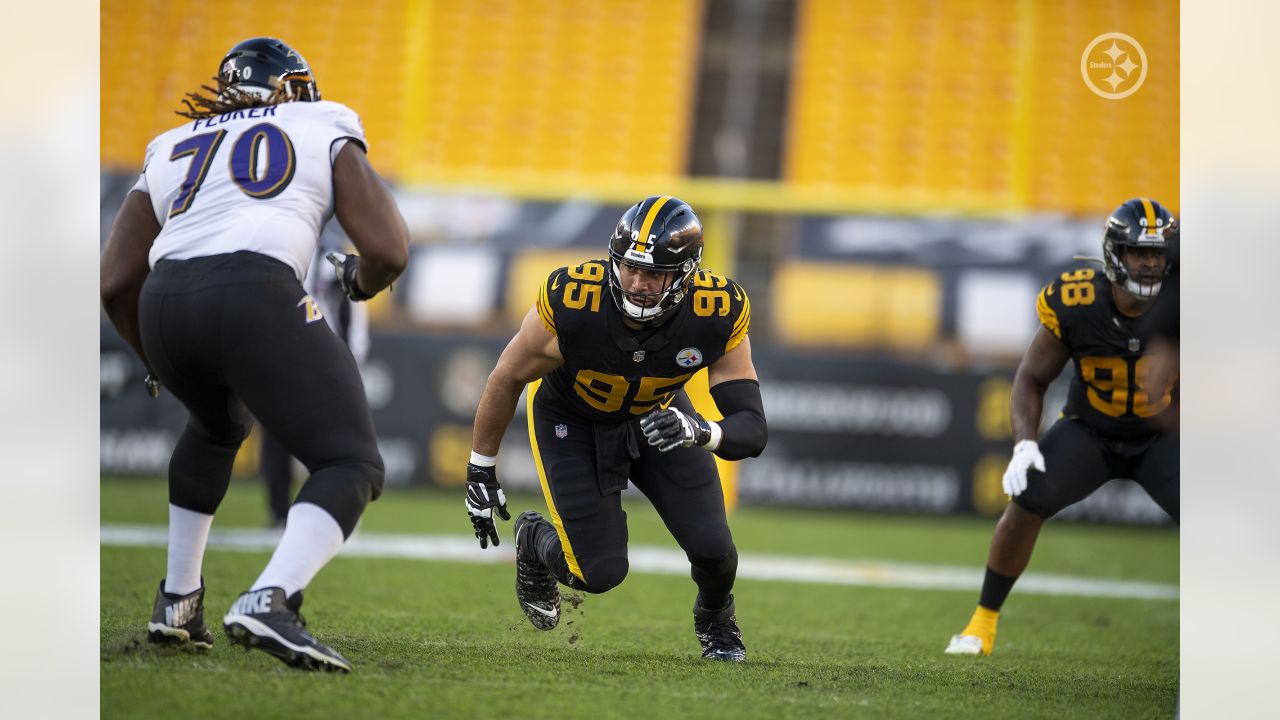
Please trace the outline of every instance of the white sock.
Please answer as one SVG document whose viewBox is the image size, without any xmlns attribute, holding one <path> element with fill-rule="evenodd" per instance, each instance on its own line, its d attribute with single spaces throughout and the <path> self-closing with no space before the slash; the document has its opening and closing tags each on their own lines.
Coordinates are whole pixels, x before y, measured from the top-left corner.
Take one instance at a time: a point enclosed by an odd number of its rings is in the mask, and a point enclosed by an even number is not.
<svg viewBox="0 0 1280 720">
<path fill-rule="evenodd" d="M 306 587 L 314 576 L 338 553 L 344 542 L 342 530 L 337 521 L 326 511 L 317 505 L 303 502 L 294 504 L 289 511 L 283 536 L 267 566 L 250 589 L 254 590 L 270 587 L 281 587 L 287 597 Z"/>
<path fill-rule="evenodd" d="M 214 516 L 195 512 L 169 504 L 169 531 L 167 572 L 164 591 L 171 594 L 186 595 L 200 588 L 203 555 Z"/>
</svg>

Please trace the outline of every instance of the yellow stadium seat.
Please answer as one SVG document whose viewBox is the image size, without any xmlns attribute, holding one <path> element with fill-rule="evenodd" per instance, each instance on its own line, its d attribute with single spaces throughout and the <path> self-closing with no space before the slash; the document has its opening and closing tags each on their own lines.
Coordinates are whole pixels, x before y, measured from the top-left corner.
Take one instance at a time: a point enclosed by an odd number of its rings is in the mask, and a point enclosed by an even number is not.
<svg viewBox="0 0 1280 720">
<path fill-rule="evenodd" d="M 940 337 L 941 282 L 932 271 L 919 268 L 789 261 L 781 265 L 773 278 L 770 326 L 779 339 L 794 346 L 840 348 L 886 348 L 908 351 L 929 350 Z"/>
</svg>

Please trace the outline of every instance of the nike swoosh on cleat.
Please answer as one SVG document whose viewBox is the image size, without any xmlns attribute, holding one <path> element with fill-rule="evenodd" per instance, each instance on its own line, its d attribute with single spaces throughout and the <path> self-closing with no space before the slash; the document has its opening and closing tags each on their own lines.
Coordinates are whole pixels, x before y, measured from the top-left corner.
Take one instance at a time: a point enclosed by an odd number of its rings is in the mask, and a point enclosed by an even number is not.
<svg viewBox="0 0 1280 720">
<path fill-rule="evenodd" d="M 524 603 L 525 607 L 533 610 L 545 616 L 552 618 L 556 618 L 558 615 L 558 609 L 554 609 L 549 611 L 529 603 Z"/>
</svg>

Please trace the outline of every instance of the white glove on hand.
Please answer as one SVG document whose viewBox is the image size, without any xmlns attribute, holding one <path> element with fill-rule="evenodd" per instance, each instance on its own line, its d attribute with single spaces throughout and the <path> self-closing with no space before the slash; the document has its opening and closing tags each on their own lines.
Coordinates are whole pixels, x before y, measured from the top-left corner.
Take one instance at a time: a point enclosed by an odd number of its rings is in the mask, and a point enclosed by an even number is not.
<svg viewBox="0 0 1280 720">
<path fill-rule="evenodd" d="M 1018 496 L 1027 488 L 1027 472 L 1030 467 L 1045 472 L 1045 461 L 1035 440 L 1022 440 L 1015 445 L 1013 455 L 1003 477 L 1003 489 L 1009 496 Z"/>
</svg>

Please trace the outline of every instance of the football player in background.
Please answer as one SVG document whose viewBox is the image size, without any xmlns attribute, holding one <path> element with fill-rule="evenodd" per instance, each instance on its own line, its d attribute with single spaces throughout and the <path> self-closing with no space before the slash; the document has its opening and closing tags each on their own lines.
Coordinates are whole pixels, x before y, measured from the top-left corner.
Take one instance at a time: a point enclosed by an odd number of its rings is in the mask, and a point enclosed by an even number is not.
<svg viewBox="0 0 1280 720">
<path fill-rule="evenodd" d="M 353 301 L 368 300 L 398 277 L 407 262 L 407 229 L 391 194 L 367 161 L 365 137 L 356 113 L 341 104 L 322 100 L 308 65 L 296 51 L 275 38 L 253 38 L 235 45 L 220 62 L 214 95 L 188 94 L 185 124 L 157 136 L 148 146 L 143 172 L 121 207 L 102 255 L 101 292 L 109 319 L 146 365 L 148 390 L 155 396 L 163 383 L 187 408 L 190 418 L 176 445 L 169 466 L 169 534 L 167 572 L 156 593 L 148 639 L 210 648 L 213 639 L 203 620 L 202 560 L 213 517 L 227 489 L 235 455 L 250 428 L 249 411 L 311 472 L 288 515 L 286 528 L 269 563 L 222 619 L 230 641 L 263 650 L 296 668 L 350 671 L 350 662 L 309 634 L 299 613 L 303 588 L 342 547 L 368 502 L 380 495 L 384 470 L 360 376 L 350 352 L 332 332 L 301 285 L 325 222 L 336 213 L 360 254 L 333 258 L 342 288 Z"/>
<path fill-rule="evenodd" d="M 1088 496 L 1112 478 L 1132 478 L 1177 522 L 1179 515 L 1179 441 L 1177 432 L 1159 430 L 1176 394 L 1176 375 L 1155 378 L 1148 350 L 1152 330 L 1144 318 L 1171 271 L 1170 249 L 1177 232 L 1177 221 L 1160 203 L 1141 197 L 1124 202 L 1107 220 L 1103 241 L 1103 274 L 1087 267 L 1065 272 L 1044 287 L 1036 300 L 1040 326 L 1016 371 L 1011 398 L 1011 420 L 1016 444 L 1002 484 L 1012 499 L 995 528 L 978 605 L 967 626 L 950 640 L 946 654 L 988 655 L 993 648 L 1000 609 L 1018 577 L 1027 567 L 1043 521 Z M 1063 414 L 1037 442 L 1044 393 L 1070 359 L 1075 365 Z"/>
<path fill-rule="evenodd" d="M 621 584 L 628 573 L 626 516 L 620 496 L 629 481 L 647 496 L 688 558 L 698 592 L 693 606 L 694 626 L 704 658 L 743 662 L 746 652 L 736 620 L 733 587 L 738 563 L 713 453 L 730 461 L 759 455 L 766 444 L 767 428 L 749 341 L 750 303 L 736 282 L 699 269 L 703 247 L 702 226 L 690 206 L 674 197 L 653 195 L 626 210 L 609 242 L 608 258 L 554 270 L 542 284 L 538 298 L 489 377 L 475 416 L 472 454 L 467 467 L 467 510 L 482 548 L 500 543 L 493 517 L 510 518 L 496 472 L 496 455 L 527 383 L 529 436 L 550 519 L 530 510 L 520 514 L 514 526 L 517 563 L 516 596 L 521 609 L 536 629 L 551 630 L 561 618 L 559 584 L 590 593 L 603 593 Z M 697 414 L 681 387 L 703 366 L 709 369 L 710 392 L 725 419 L 711 423 Z"/>
</svg>

